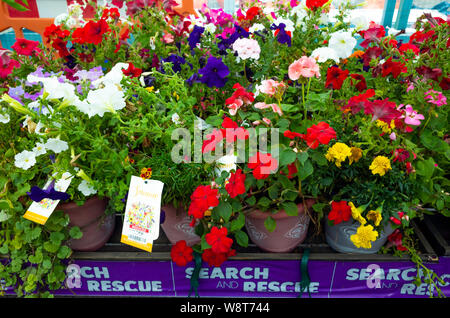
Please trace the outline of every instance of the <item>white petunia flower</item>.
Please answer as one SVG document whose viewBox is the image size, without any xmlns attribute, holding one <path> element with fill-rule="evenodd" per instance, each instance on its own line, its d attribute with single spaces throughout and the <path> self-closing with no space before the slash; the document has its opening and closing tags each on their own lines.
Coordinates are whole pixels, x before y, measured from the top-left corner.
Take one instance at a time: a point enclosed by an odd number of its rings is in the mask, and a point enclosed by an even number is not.
<svg viewBox="0 0 450 318">
<path fill-rule="evenodd" d="M 330 59 L 336 62 L 337 63 L 339 63 L 339 58 L 335 50 L 329 47 L 321 47 L 316 49 L 311 53 L 311 57 L 316 58 L 319 63 L 321 63 L 325 62 Z"/>
<path fill-rule="evenodd" d="M 68 143 L 65 141 L 55 138 L 49 138 L 45 144 L 45 148 L 51 150 L 56 153 L 59 153 L 68 149 Z"/>
<path fill-rule="evenodd" d="M 110 112 L 114 113 L 118 110 L 122 109 L 126 106 L 124 93 L 115 84 L 107 83 L 105 87 L 95 90 L 89 91 L 86 101 L 89 103 L 93 113 L 103 117 L 105 112 Z"/>
<path fill-rule="evenodd" d="M 97 190 L 87 181 L 83 179 L 80 184 L 79 184 L 77 189 L 86 197 L 94 194 L 97 193 Z"/>
<path fill-rule="evenodd" d="M 356 17 L 352 17 L 350 21 L 355 27 L 355 30 L 358 31 L 364 31 L 368 29 L 370 25 L 370 23 L 366 16 L 357 16 Z"/>
<path fill-rule="evenodd" d="M 122 71 L 123 69 L 127 69 L 129 67 L 129 63 L 117 63 L 109 72 L 102 77 L 92 82 L 92 83 L 95 87 L 99 87 L 99 85 L 103 83 L 105 85 L 109 83 L 110 84 L 120 84 L 121 80 L 123 79 L 124 75 Z"/>
<path fill-rule="evenodd" d="M 357 43 L 357 40 L 352 36 L 351 32 L 347 32 L 339 31 L 332 34 L 328 44 L 328 47 L 334 49 L 339 57 L 342 58 L 348 58 L 352 53 Z"/>
<path fill-rule="evenodd" d="M 15 166 L 22 169 L 27 170 L 31 167 L 36 163 L 35 152 L 25 150 L 15 155 Z"/>
<path fill-rule="evenodd" d="M 249 32 L 252 33 L 262 31 L 265 29 L 264 25 L 259 23 L 257 23 L 253 24 L 249 29 Z"/>
<path fill-rule="evenodd" d="M 1 114 L 0 112 L 0 123 L 5 123 L 5 124 L 9 122 L 10 121 L 10 117 L 9 114 L 5 113 L 7 114 Z M 4 110 L 3 108 L 2 111 Z"/>
<path fill-rule="evenodd" d="M 172 122 L 178 125 L 182 123 L 180 119 L 180 116 L 176 113 L 174 113 L 171 117 Z"/>
<path fill-rule="evenodd" d="M 65 23 L 65 22 L 69 17 L 70 16 L 66 13 L 61 13 L 63 14 L 60 14 L 54 18 L 54 23 L 57 27 L 58 26 Z"/>
<path fill-rule="evenodd" d="M 207 24 L 206 24 L 204 28 L 206 29 L 204 30 L 210 33 L 210 34 L 214 34 L 216 31 L 216 27 L 213 23 L 209 23 Z"/>
<path fill-rule="evenodd" d="M 33 149 L 33 153 L 34 152 L 36 156 L 38 156 L 46 153 L 46 149 L 45 144 L 39 142 L 38 141 Z"/>
</svg>

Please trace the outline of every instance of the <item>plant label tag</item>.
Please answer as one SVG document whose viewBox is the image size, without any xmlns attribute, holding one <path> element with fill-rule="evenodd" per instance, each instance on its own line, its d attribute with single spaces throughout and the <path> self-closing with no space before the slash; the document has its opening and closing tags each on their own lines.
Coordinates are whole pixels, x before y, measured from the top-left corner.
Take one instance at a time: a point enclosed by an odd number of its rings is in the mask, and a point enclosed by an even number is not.
<svg viewBox="0 0 450 318">
<path fill-rule="evenodd" d="M 53 200 L 48 198 L 44 198 L 39 202 L 33 202 L 27 210 L 23 217 L 27 219 L 36 223 L 44 225 L 53 212 L 56 208 L 60 201 L 61 200 Z M 70 184 L 73 177 L 70 173 L 67 172 L 62 175 L 62 178 L 56 181 L 54 187 L 55 191 L 65 192 L 68 188 Z M 48 180 L 43 189 L 47 189 L 50 184 L 51 184 L 52 180 Z"/>
<path fill-rule="evenodd" d="M 151 252 L 153 243 L 159 236 L 160 220 L 161 202 L 162 192 L 164 184 L 160 180 L 144 179 L 136 176 L 132 176 L 128 193 L 121 239 L 122 243 L 129 245 Z"/>
</svg>

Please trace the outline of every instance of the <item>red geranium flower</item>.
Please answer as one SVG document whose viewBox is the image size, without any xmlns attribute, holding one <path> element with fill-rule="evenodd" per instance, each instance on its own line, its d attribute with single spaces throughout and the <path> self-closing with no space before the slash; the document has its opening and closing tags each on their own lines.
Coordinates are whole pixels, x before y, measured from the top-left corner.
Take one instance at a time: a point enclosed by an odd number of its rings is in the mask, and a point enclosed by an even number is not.
<svg viewBox="0 0 450 318">
<path fill-rule="evenodd" d="M 226 253 L 214 253 L 210 247 L 209 249 L 205 249 L 202 254 L 202 259 L 206 262 L 207 262 L 209 266 L 219 267 L 224 262 L 228 259 L 228 257 L 236 255 L 236 251 L 234 249 L 229 251 Z"/>
<path fill-rule="evenodd" d="M 410 43 L 405 43 L 401 44 L 399 48 L 398 48 L 401 53 L 404 54 L 409 50 L 414 51 L 412 52 L 416 55 L 419 54 L 420 51 L 418 47 Z"/>
<path fill-rule="evenodd" d="M 241 169 L 237 169 L 235 173 L 231 173 L 231 175 L 229 179 L 228 178 L 228 182 L 225 186 L 226 191 L 227 191 L 231 198 L 233 198 L 244 193 L 245 193 L 245 181 L 246 177 L 245 174 L 243 174 Z"/>
<path fill-rule="evenodd" d="M 13 46 L 10 46 L 18 53 L 16 54 L 22 55 L 29 56 L 37 49 L 39 45 L 39 41 L 34 41 L 18 38 L 20 39 L 17 39 Z"/>
<path fill-rule="evenodd" d="M 292 163 L 287 166 L 288 170 L 288 177 L 287 175 L 288 179 L 289 179 L 293 178 L 298 171 L 296 165 L 294 161 L 293 163 Z"/>
<path fill-rule="evenodd" d="M 325 85 L 325 87 L 330 88 L 336 89 L 337 90 L 341 89 L 344 80 L 348 77 L 349 71 L 347 70 L 342 70 L 338 67 L 335 66 L 328 69 L 327 73 L 327 77 Z"/>
<path fill-rule="evenodd" d="M 142 69 L 138 68 L 135 67 L 133 63 L 129 63 L 129 65 L 127 69 L 122 69 L 122 71 L 124 75 L 129 76 L 133 78 L 135 77 L 139 77 L 141 75 L 142 71 Z"/>
<path fill-rule="evenodd" d="M 253 156 L 249 160 L 248 167 L 253 170 L 253 176 L 257 179 L 265 179 L 273 172 L 278 168 L 278 161 L 274 158 L 272 158 L 271 154 L 267 154 L 259 152 Z"/>
<path fill-rule="evenodd" d="M 102 41 L 104 34 L 110 30 L 109 26 L 105 20 L 101 19 L 99 21 L 95 22 L 91 20 L 84 27 L 75 29 L 72 35 L 73 42 L 82 44 L 86 43 L 90 43 L 95 45 L 99 45 Z"/>
<path fill-rule="evenodd" d="M 179 266 L 186 266 L 189 262 L 193 260 L 193 249 L 187 245 L 185 240 L 181 240 L 176 243 L 172 248 L 170 254 L 173 262 L 174 262 Z"/>
<path fill-rule="evenodd" d="M 313 11 L 317 10 L 317 9 L 322 7 L 324 4 L 328 2 L 328 0 L 306 0 L 306 6 Z"/>
<path fill-rule="evenodd" d="M 61 39 L 63 39 L 69 36 L 70 35 L 70 31 L 61 29 L 61 26 L 57 26 L 54 24 L 49 25 L 44 31 L 44 38 L 46 38 L 46 43 L 51 43 L 49 42 L 58 38 Z"/>
<path fill-rule="evenodd" d="M 197 219 L 203 218 L 204 214 L 209 208 L 217 206 L 219 204 L 218 195 L 218 189 L 212 189 L 210 185 L 199 185 L 196 189 L 191 196 L 191 201 L 188 212 L 188 215 L 190 215 Z"/>
<path fill-rule="evenodd" d="M 311 149 L 315 149 L 321 144 L 328 144 L 331 139 L 336 139 L 336 133 L 334 129 L 324 122 L 320 122 L 316 125 L 313 125 L 307 129 L 307 133 L 304 138 L 307 144 Z"/>
<path fill-rule="evenodd" d="M 286 137 L 290 139 L 293 139 L 298 137 L 299 138 L 303 137 L 305 135 L 299 134 L 301 133 L 294 132 L 287 130 L 282 134 Z"/>
<path fill-rule="evenodd" d="M 399 229 L 396 229 L 392 234 L 388 236 L 388 243 L 387 247 L 394 246 L 400 251 L 405 251 L 408 249 L 402 245 L 402 234 Z"/>
<path fill-rule="evenodd" d="M 380 120 L 390 124 L 391 121 L 399 118 L 402 114 L 399 110 L 398 112 L 395 102 L 390 102 L 387 97 L 386 99 L 382 100 L 366 101 L 364 104 L 364 114 L 372 114 L 372 121 Z"/>
<path fill-rule="evenodd" d="M 392 60 L 391 56 L 386 62 L 382 64 L 382 74 L 381 72 L 382 77 L 386 77 L 391 73 L 394 78 L 398 77 L 400 73 L 404 73 L 407 72 L 407 68 L 404 64 L 400 62 L 396 62 Z"/>
<path fill-rule="evenodd" d="M 261 13 L 261 9 L 258 7 L 254 7 L 256 6 L 249 8 L 246 13 L 246 15 L 245 17 L 241 17 L 240 20 L 244 19 L 248 21 L 250 21 L 254 19 L 255 17 Z"/>
<path fill-rule="evenodd" d="M 239 125 L 228 117 L 225 117 L 222 123 L 222 129 L 218 130 L 214 129 L 212 133 L 207 135 L 203 143 L 202 148 L 202 153 L 206 153 L 214 150 L 217 144 L 225 138 L 227 143 L 234 143 L 237 139 L 244 140 L 248 139 L 249 133 L 245 128 L 237 126 Z"/>
<path fill-rule="evenodd" d="M 231 248 L 233 241 L 231 238 L 227 237 L 228 231 L 226 227 L 223 227 L 219 229 L 217 226 L 213 226 L 210 232 L 205 235 L 205 238 L 206 242 L 210 245 L 213 252 L 218 254 L 219 253 L 228 253 Z"/>
<path fill-rule="evenodd" d="M 330 213 L 328 215 L 328 219 L 334 222 L 333 224 L 336 225 L 344 221 L 348 221 L 350 219 L 351 215 L 351 208 L 346 201 L 342 201 L 338 202 L 333 201 L 331 205 L 332 205 L 332 209 Z"/>
</svg>

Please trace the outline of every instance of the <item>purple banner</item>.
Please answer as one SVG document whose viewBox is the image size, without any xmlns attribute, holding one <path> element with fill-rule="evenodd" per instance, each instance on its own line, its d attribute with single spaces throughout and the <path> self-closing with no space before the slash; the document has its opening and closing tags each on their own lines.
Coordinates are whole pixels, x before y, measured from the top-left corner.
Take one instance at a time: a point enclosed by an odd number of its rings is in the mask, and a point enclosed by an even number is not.
<svg viewBox="0 0 450 318">
<path fill-rule="evenodd" d="M 193 262 L 184 267 L 177 266 L 171 261 L 76 261 L 67 268 L 66 286 L 72 287 L 55 291 L 54 295 L 107 296 L 140 296 L 187 297 L 190 289 L 190 278 L 193 271 Z M 311 260 L 308 264 L 310 279 L 309 291 L 312 298 L 397 298 L 426 297 L 435 289 L 424 284 L 417 286 L 414 283 L 417 273 L 416 265 L 411 262 L 363 262 L 321 261 Z M 200 297 L 235 297 L 294 298 L 300 294 L 301 273 L 299 260 L 272 260 L 234 261 L 230 260 L 218 267 L 209 267 L 205 262 L 200 272 L 198 293 Z M 426 264 L 426 267 L 434 271 L 445 283 L 437 285 L 446 296 L 450 296 L 450 258 L 441 257 L 438 263 Z M 301 297 L 309 297 L 308 292 L 304 291 Z M 423 274 L 419 269 L 419 276 Z M 11 293 L 10 288 L 7 293 Z"/>
</svg>

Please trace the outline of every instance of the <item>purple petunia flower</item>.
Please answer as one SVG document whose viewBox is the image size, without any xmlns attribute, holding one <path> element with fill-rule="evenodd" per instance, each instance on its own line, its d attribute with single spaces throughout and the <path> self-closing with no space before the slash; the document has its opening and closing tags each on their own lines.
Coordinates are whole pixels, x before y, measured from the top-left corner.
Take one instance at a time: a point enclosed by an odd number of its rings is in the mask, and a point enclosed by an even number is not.
<svg viewBox="0 0 450 318">
<path fill-rule="evenodd" d="M 64 192 L 57 191 L 54 189 L 55 181 L 53 180 L 50 184 L 45 190 L 40 188 L 36 186 L 33 186 L 30 191 L 31 192 L 27 192 L 28 196 L 34 201 L 39 202 L 46 198 L 54 200 L 60 200 L 65 201 L 69 199 L 70 199 L 70 195 Z"/>
<path fill-rule="evenodd" d="M 197 72 L 202 75 L 199 81 L 203 83 L 210 87 L 214 87 L 214 86 L 219 88 L 225 85 L 227 80 L 226 78 L 230 72 L 227 66 L 223 63 L 221 59 L 213 56 L 209 56 L 206 66 Z"/>
<path fill-rule="evenodd" d="M 188 42 L 191 49 L 192 51 L 200 41 L 201 36 L 206 28 L 195 25 L 192 32 L 190 34 L 188 38 Z"/>
<path fill-rule="evenodd" d="M 22 86 L 18 86 L 16 87 L 10 87 L 8 92 L 9 96 L 16 100 L 20 102 L 22 102 L 22 98 L 21 98 L 25 92 Z"/>
<path fill-rule="evenodd" d="M 291 45 L 291 37 L 285 30 L 286 25 L 284 23 L 280 23 L 277 27 L 274 23 L 270 28 L 273 30 L 278 30 L 277 37 L 278 42 L 281 44 L 287 44 L 289 48 Z"/>
<path fill-rule="evenodd" d="M 182 57 L 179 56 L 175 54 L 171 54 L 170 56 L 165 59 L 162 60 L 163 62 L 168 63 L 172 63 L 172 70 L 176 73 L 180 71 L 181 71 L 181 65 L 186 63 L 186 60 Z"/>
</svg>

